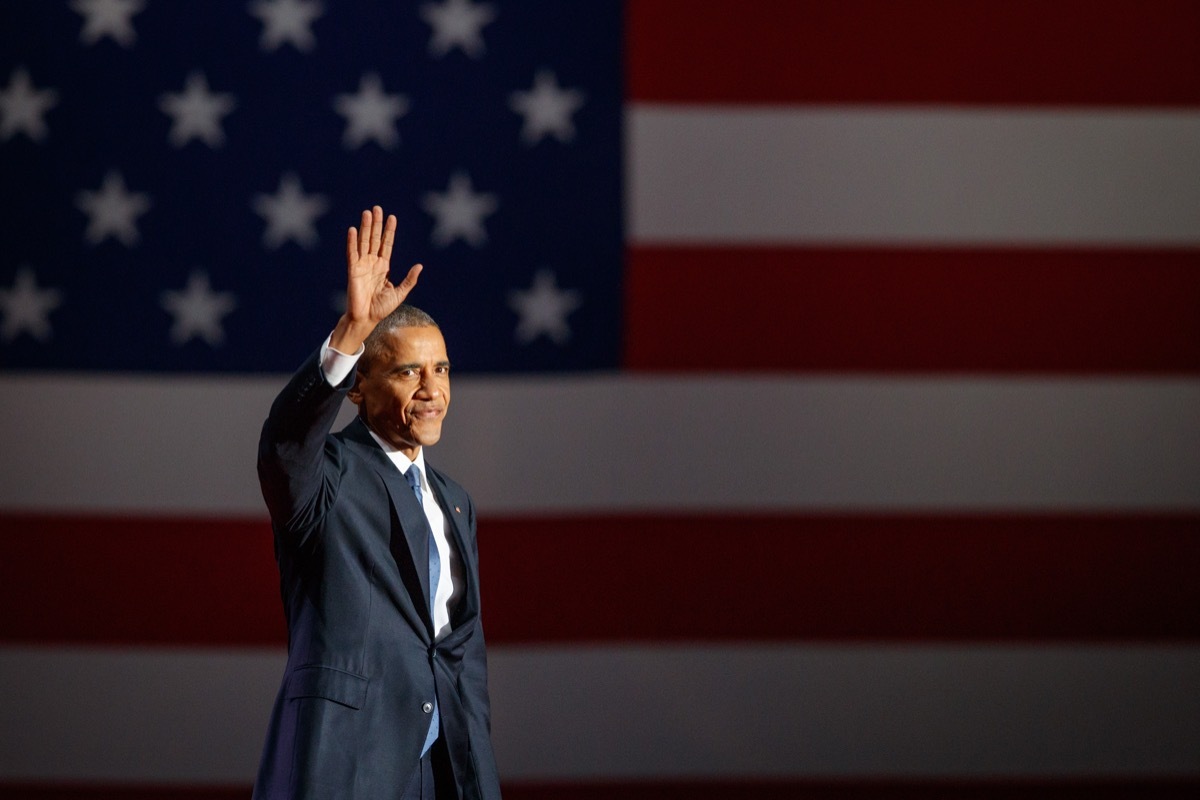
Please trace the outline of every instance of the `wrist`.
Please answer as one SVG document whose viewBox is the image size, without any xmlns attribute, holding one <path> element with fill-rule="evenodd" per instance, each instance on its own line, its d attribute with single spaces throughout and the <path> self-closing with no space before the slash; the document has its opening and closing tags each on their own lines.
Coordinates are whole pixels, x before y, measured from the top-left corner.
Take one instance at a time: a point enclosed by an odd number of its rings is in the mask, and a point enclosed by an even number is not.
<svg viewBox="0 0 1200 800">
<path fill-rule="evenodd" d="M 334 349 L 344 353 L 355 353 L 374 329 L 375 323 L 351 320 L 347 315 L 343 314 L 339 320 L 331 336 L 329 344 Z"/>
</svg>

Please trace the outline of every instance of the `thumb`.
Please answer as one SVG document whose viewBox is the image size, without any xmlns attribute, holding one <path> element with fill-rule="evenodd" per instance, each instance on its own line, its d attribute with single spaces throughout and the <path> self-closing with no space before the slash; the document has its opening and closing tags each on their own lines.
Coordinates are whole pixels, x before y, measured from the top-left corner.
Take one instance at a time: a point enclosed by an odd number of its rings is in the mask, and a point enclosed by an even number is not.
<svg viewBox="0 0 1200 800">
<path fill-rule="evenodd" d="M 410 269 L 401 283 L 396 287 L 398 292 L 405 296 L 413 290 L 417 284 L 418 277 L 424 267 L 420 264 L 415 264 Z"/>
</svg>

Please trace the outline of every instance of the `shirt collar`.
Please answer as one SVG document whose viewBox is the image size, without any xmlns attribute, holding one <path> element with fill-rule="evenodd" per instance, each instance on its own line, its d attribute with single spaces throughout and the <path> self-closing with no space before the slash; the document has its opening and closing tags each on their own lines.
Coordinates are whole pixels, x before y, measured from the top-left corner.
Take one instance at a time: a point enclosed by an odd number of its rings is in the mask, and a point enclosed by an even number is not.
<svg viewBox="0 0 1200 800">
<path fill-rule="evenodd" d="M 402 473 L 406 473 L 412 465 L 416 465 L 422 477 L 422 484 L 427 486 L 423 448 L 419 448 L 415 459 L 410 460 L 405 454 L 384 440 L 368 427 L 369 434 L 393 463 Z"/>
</svg>

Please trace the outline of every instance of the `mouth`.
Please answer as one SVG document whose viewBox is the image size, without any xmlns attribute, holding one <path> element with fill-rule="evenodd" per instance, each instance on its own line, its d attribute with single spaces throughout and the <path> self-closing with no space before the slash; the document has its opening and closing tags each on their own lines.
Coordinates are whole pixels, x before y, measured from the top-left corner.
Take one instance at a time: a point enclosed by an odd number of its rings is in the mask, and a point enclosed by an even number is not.
<svg viewBox="0 0 1200 800">
<path fill-rule="evenodd" d="M 409 413 L 410 417 L 419 420 L 428 420 L 440 417 L 445 409 L 433 407 L 427 407 L 425 408 L 414 408 Z"/>
</svg>

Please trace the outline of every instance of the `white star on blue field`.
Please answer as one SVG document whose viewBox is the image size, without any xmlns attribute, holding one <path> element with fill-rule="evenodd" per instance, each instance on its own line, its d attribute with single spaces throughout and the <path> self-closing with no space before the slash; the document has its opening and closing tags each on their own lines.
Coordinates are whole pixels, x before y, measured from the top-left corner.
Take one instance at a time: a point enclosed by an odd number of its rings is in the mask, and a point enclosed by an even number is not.
<svg viewBox="0 0 1200 800">
<path fill-rule="evenodd" d="M 419 262 L 426 266 L 411 302 L 432 313 L 448 335 L 457 373 L 610 370 L 620 367 L 623 288 L 621 3 L 579 0 L 566 13 L 560 0 L 434 0 L 405 4 L 371 0 L 255 0 L 219 4 L 204 0 L 72 0 L 0 4 L 0 152 L 11 197 L 0 240 L 0 369 L 148 372 L 290 372 L 337 323 L 337 295 L 344 287 L 344 237 L 363 209 L 378 204 L 398 218 L 393 274 Z M 40 30 L 58 41 L 21 34 Z"/>
</svg>

